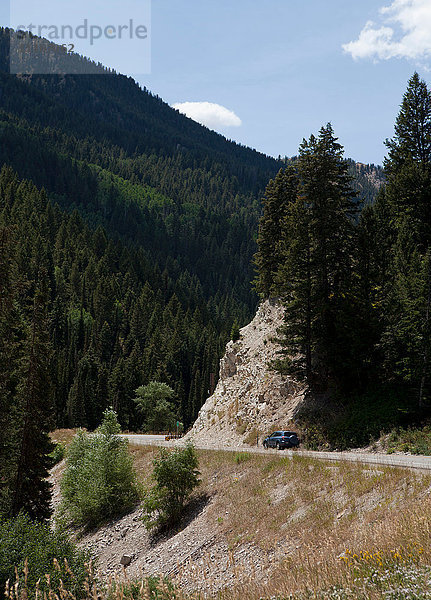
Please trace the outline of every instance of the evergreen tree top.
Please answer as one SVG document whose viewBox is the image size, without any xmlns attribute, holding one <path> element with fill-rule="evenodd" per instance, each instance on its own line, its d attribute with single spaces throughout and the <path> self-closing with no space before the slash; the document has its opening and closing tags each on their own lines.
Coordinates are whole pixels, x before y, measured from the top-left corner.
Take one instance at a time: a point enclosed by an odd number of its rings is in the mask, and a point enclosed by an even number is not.
<svg viewBox="0 0 431 600">
<path fill-rule="evenodd" d="M 416 71 L 408 82 L 408 87 L 404 95 L 400 110 L 395 126 L 395 136 L 385 142 L 389 150 L 389 155 L 385 162 L 385 169 L 389 175 L 400 170 L 407 162 L 418 162 L 424 165 L 429 164 L 431 160 L 431 94 L 425 81 L 421 79 Z"/>
</svg>

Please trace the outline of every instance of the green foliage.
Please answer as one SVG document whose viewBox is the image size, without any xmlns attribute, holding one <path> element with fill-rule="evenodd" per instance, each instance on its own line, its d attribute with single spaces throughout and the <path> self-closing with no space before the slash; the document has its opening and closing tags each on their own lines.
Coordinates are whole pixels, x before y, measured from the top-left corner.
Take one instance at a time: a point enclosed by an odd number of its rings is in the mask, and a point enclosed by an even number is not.
<svg viewBox="0 0 431 600">
<path fill-rule="evenodd" d="M 431 397 L 431 224 L 429 211 L 431 192 L 431 93 L 416 72 L 410 80 L 396 121 L 394 138 L 385 142 L 390 152 L 384 166 L 388 176 L 385 197 L 386 208 L 390 221 L 390 243 L 387 248 L 388 272 L 390 284 L 386 284 L 385 290 L 383 324 L 380 343 L 384 356 L 383 366 L 386 376 L 400 380 L 410 387 L 411 392 L 416 395 L 418 407 L 422 410 L 429 405 Z"/>
<path fill-rule="evenodd" d="M 97 430 L 97 432 L 107 437 L 121 433 L 121 427 L 118 421 L 117 414 L 112 407 L 106 409 L 103 413 L 103 419 L 101 424 Z"/>
<path fill-rule="evenodd" d="M 174 600 L 177 598 L 178 590 L 168 578 L 163 578 L 159 576 L 151 576 L 141 580 L 133 580 L 119 581 L 113 580 L 108 592 L 106 600 L 112 600 L 120 598 L 127 600 Z"/>
<path fill-rule="evenodd" d="M 144 514 L 144 521 L 148 529 L 156 528 L 161 529 L 170 528 L 174 526 L 180 521 L 187 502 L 193 490 L 200 484 L 198 468 L 199 464 L 195 448 L 189 443 L 185 448 L 180 448 L 173 450 L 162 448 L 153 462 L 153 478 L 156 484 L 147 494 L 143 502 Z"/>
<path fill-rule="evenodd" d="M 61 443 L 55 443 L 54 449 L 52 451 L 49 455 L 49 457 L 53 466 L 57 464 L 62 461 L 65 457 L 66 453 L 66 448 L 65 444 Z"/>
<path fill-rule="evenodd" d="M 24 587 L 24 579 L 25 561 L 28 560 L 27 589 L 29 598 L 35 598 L 36 583 L 39 582 L 39 595 L 49 590 L 45 574 L 49 574 L 52 590 L 60 596 L 59 591 L 62 581 L 65 588 L 78 598 L 83 598 L 85 594 L 83 584 L 86 577 L 86 571 L 85 564 L 89 559 L 88 555 L 74 546 L 63 532 L 52 531 L 49 526 L 33 521 L 27 516 L 21 513 L 16 518 L 9 520 L 0 519 L 0 590 L 4 590 L 6 581 L 15 582 L 15 566 L 20 580 L 19 588 L 21 592 Z"/>
<path fill-rule="evenodd" d="M 19 254 L 12 229 L 3 227 L 0 220 L 0 258 L 2 282 L 0 286 L 0 339 L 0 424 L 2 435 L 0 446 L 0 476 L 2 483 L 0 491 L 0 512 L 8 516 L 15 516 L 23 510 L 33 518 L 44 520 L 50 516 L 51 484 L 47 481 L 48 471 L 51 465 L 49 455 L 53 448 L 48 434 L 53 425 L 53 401 L 50 367 L 52 349 L 49 334 L 49 322 L 48 309 L 50 292 L 46 268 L 42 266 L 33 269 L 32 290 L 27 299 L 24 292 L 29 284 L 19 270 Z M 2 181 L 10 181 L 14 176 L 9 170 L 3 169 L 0 175 L 0 194 Z"/>
<path fill-rule="evenodd" d="M 356 396 L 345 398 L 341 397 L 336 401 L 318 406 L 311 410 L 307 408 L 298 415 L 297 421 L 304 433 L 303 439 L 306 447 L 312 450 L 326 449 L 335 450 L 344 450 L 349 448 L 365 446 L 375 441 L 384 433 L 409 422 L 414 416 L 414 405 L 406 396 L 406 390 L 398 387 L 383 386 Z"/>
<path fill-rule="evenodd" d="M 198 278 L 173 267 L 176 274 L 163 273 L 140 245 L 125 246 L 119 239 L 113 242 L 102 228 L 90 229 L 76 212 L 68 215 L 48 202 L 46 195 L 27 182 L 21 182 L 13 170 L 4 168 L 0 176 L 0 223 L 7 223 L 3 236 L 4 264 L 11 273 L 11 280 L 2 268 L 4 300 L 2 326 L 8 332 L 3 339 L 9 343 L 5 351 L 3 394 L 4 421 L 11 419 L 7 403 L 12 402 L 18 381 L 17 373 L 24 350 L 25 325 L 32 319 L 30 312 L 38 274 L 31 265 L 42 264 L 52 289 L 46 306 L 48 321 L 45 330 L 53 352 L 50 362 L 50 375 L 44 382 L 53 381 L 54 409 L 58 427 L 84 426 L 92 430 L 97 426 L 108 402 L 117 410 L 122 428 L 138 429 L 140 417 L 133 400 L 135 391 L 140 385 L 161 378 L 175 390 L 177 401 L 175 412 L 187 428 L 199 411 L 229 334 L 233 318 L 244 320 L 244 312 L 237 313 L 231 300 L 223 301 L 223 310 L 216 309 L 213 301 L 205 300 Z"/>
<path fill-rule="evenodd" d="M 235 342 L 236 341 L 239 339 L 240 339 L 240 329 L 238 324 L 237 321 L 234 321 L 231 331 L 231 340 Z"/>
<path fill-rule="evenodd" d="M 263 201 L 264 211 L 259 224 L 258 251 L 253 258 L 257 269 L 257 276 L 255 282 L 256 290 L 264 297 L 279 294 L 279 287 L 276 283 L 276 277 L 282 257 L 280 243 L 283 236 L 284 221 L 288 213 L 291 204 L 295 202 L 299 185 L 297 170 L 290 165 L 284 170 L 280 170 L 275 178 L 268 183 Z"/>
<path fill-rule="evenodd" d="M 278 268 L 273 268 L 274 278 L 285 302 L 285 326 L 281 332 L 284 358 L 276 366 L 282 370 L 286 369 L 304 378 L 311 384 L 326 386 L 332 382 L 343 383 L 351 369 L 354 358 L 349 355 L 354 299 L 352 291 L 354 243 L 354 218 L 357 208 L 347 163 L 343 158 L 343 149 L 334 136 L 332 125 L 321 128 L 318 138 L 312 136 L 301 144 L 297 167 L 296 186 L 285 195 L 285 207 L 276 254 Z"/>
<path fill-rule="evenodd" d="M 0 512 L 10 512 L 10 499 L 12 491 L 12 483 L 14 479 L 14 468 L 16 453 L 16 446 L 14 410 L 15 397 L 19 380 L 19 369 L 22 358 L 22 345 L 20 341 L 22 339 L 24 326 L 22 313 L 19 309 L 18 300 L 22 283 L 18 275 L 18 267 L 14 250 L 15 241 L 14 230 L 10 227 L 0 227 L 0 430 L 2 434 L 0 446 L 0 480 L 2 484 L 0 488 Z"/>
<path fill-rule="evenodd" d="M 388 453 L 399 452 L 412 453 L 410 454 L 431 456 L 431 428 L 429 425 L 423 427 L 415 428 L 411 427 L 407 428 L 398 428 L 393 430 L 387 437 L 385 441 L 386 449 Z"/>
<path fill-rule="evenodd" d="M 153 381 L 145 386 L 141 386 L 135 391 L 136 395 L 134 400 L 138 409 L 143 416 L 143 430 L 154 432 L 169 430 L 173 430 L 175 426 L 176 418 L 173 405 L 170 401 L 174 396 L 176 392 L 166 384 L 161 382 Z"/>
<path fill-rule="evenodd" d="M 91 435 L 81 430 L 75 437 L 67 451 L 66 469 L 61 482 L 61 489 L 63 498 L 62 509 L 71 522 L 90 527 L 125 513 L 134 507 L 139 502 L 139 488 L 133 467 L 132 458 L 129 454 L 127 441 L 111 433 L 96 433 Z M 106 411 L 106 420 L 105 425 L 102 429 L 109 430 L 108 423 L 111 418 L 111 411 Z"/>
</svg>

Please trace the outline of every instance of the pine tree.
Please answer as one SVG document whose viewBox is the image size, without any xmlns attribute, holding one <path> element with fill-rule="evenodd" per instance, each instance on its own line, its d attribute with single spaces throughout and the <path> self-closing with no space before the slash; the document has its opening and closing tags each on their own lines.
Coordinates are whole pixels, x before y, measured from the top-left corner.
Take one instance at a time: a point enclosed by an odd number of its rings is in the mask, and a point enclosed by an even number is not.
<svg viewBox="0 0 431 600">
<path fill-rule="evenodd" d="M 396 121 L 394 138 L 385 142 L 389 150 L 389 155 L 385 163 L 385 171 L 387 175 L 397 174 L 407 163 L 413 162 L 418 164 L 422 167 L 428 166 L 431 160 L 431 94 L 425 81 L 421 79 L 416 71 L 408 82 L 407 90 L 404 95 L 399 114 Z"/>
<path fill-rule="evenodd" d="M 14 474 L 13 467 L 16 450 L 15 396 L 19 380 L 19 369 L 22 352 L 22 341 L 24 325 L 22 314 L 19 308 L 18 301 L 19 292 L 22 287 L 22 283 L 19 279 L 14 254 L 14 235 L 11 228 L 0 228 L 0 512 L 9 512 L 10 504 L 11 484 Z"/>
<path fill-rule="evenodd" d="M 354 241 L 354 229 L 353 220 L 357 209 L 347 165 L 343 158 L 343 149 L 334 136 L 333 127 L 329 124 L 320 130 L 318 138 L 313 136 L 301 144 L 298 165 L 298 171 L 300 183 L 296 202 L 290 205 L 287 216 L 284 221 L 282 267 L 279 271 L 278 284 L 283 290 L 286 304 L 284 336 L 285 353 L 288 357 L 287 362 L 298 373 L 302 373 L 310 383 L 325 387 L 331 382 L 337 384 L 347 379 L 353 357 L 349 356 L 350 299 L 352 292 L 352 280 Z"/>
<path fill-rule="evenodd" d="M 417 242 L 424 252 L 431 243 L 431 94 L 424 80 L 420 80 L 418 73 L 414 73 L 408 85 L 395 126 L 395 136 L 390 140 L 385 141 L 390 152 L 384 164 L 388 182 L 386 192 L 388 201 L 391 207 L 396 226 L 397 222 L 408 216 L 410 225 L 415 233 Z"/>
<path fill-rule="evenodd" d="M 429 329 L 431 274 L 429 267 L 429 255 L 431 244 L 431 94 L 425 83 L 416 72 L 409 81 L 395 126 L 395 136 L 386 142 L 389 152 L 385 165 L 388 181 L 385 194 L 389 212 L 390 234 L 391 243 L 388 255 L 390 259 L 389 272 L 393 285 L 387 288 L 384 301 L 385 312 L 384 317 L 385 325 L 381 340 L 381 346 L 384 352 L 384 364 L 387 377 L 401 382 L 416 396 L 418 405 L 422 408 L 430 396 L 431 347 Z"/>
<path fill-rule="evenodd" d="M 255 265 L 258 273 L 255 282 L 256 289 L 264 298 L 273 295 L 277 295 L 277 286 L 274 286 L 274 281 L 281 259 L 279 246 L 281 240 L 282 224 L 291 203 L 295 202 L 298 188 L 298 178 L 296 170 L 293 166 L 289 166 L 284 170 L 280 170 L 274 180 L 270 181 L 266 189 L 264 201 L 264 211 L 259 225 L 258 244 L 259 249 L 254 258 Z"/>
<path fill-rule="evenodd" d="M 28 513 L 30 517 L 43 520 L 50 516 L 51 485 L 47 480 L 50 463 L 49 454 L 53 447 L 48 434 L 53 425 L 52 389 L 50 379 L 50 368 L 51 346 L 49 336 L 49 324 L 48 311 L 49 291 L 46 271 L 41 270 L 35 290 L 30 322 L 29 322 L 20 382 L 17 392 L 18 420 L 17 424 L 18 440 L 16 468 L 12 491 L 11 514 L 16 515 L 22 510 Z"/>
<path fill-rule="evenodd" d="M 305 202 L 303 197 L 299 196 L 295 203 L 290 206 L 283 223 L 283 231 L 280 246 L 282 257 L 276 277 L 277 285 L 281 291 L 285 309 L 284 325 L 279 332 L 281 336 L 279 340 L 282 347 L 279 353 L 283 357 L 276 361 L 276 368 L 282 372 L 287 372 L 311 382 L 313 378 L 312 357 L 315 346 L 312 333 L 313 307 L 313 289 L 311 257 L 312 253 L 311 238 L 311 206 Z"/>
</svg>

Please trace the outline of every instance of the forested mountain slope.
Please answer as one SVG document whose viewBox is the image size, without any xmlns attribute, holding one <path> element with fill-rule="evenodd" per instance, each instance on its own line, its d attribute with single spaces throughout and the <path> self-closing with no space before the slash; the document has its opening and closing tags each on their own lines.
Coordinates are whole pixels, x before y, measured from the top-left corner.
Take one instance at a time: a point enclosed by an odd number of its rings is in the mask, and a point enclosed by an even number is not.
<svg viewBox="0 0 431 600">
<path fill-rule="evenodd" d="M 187 425 L 193 422 L 211 386 L 211 373 L 217 373 L 218 360 L 235 319 L 243 325 L 251 316 L 258 301 L 249 284 L 253 277 L 252 263 L 263 189 L 283 163 L 232 142 L 185 117 L 130 79 L 87 61 L 88 69 L 101 74 L 81 75 L 11 76 L 8 72 L 9 30 L 0 29 L 0 164 L 13 168 L 3 172 L 0 196 L 1 226 L 13 229 L 14 260 L 29 286 L 22 306 L 31 301 L 40 264 L 45 266 L 49 281 L 54 393 L 57 425 L 95 425 L 108 402 L 114 404 L 124 427 L 137 428 L 140 424 L 133 405 L 134 388 L 153 379 L 165 381 L 175 389 L 178 417 Z M 53 44 L 46 44 L 47 60 L 53 52 L 73 73 L 75 64 L 85 58 L 63 54 Z"/>
<path fill-rule="evenodd" d="M 329 443 L 336 447 L 368 444 L 381 433 L 400 426 L 429 425 L 431 401 L 431 209 L 431 93 L 426 82 L 415 72 L 409 81 L 395 125 L 395 136 L 385 142 L 388 152 L 385 162 L 386 185 L 376 199 L 360 211 L 343 149 L 329 124 L 301 144 L 295 166 L 289 165 L 267 186 L 264 213 L 260 223 L 256 261 L 258 267 L 257 286 L 263 298 L 282 297 L 285 310 L 283 326 L 279 330 L 280 353 L 275 368 L 304 382 L 321 400 L 302 415 L 303 424 L 313 433 L 311 443 Z M 372 169 L 360 165 L 374 186 L 375 174 Z"/>
</svg>

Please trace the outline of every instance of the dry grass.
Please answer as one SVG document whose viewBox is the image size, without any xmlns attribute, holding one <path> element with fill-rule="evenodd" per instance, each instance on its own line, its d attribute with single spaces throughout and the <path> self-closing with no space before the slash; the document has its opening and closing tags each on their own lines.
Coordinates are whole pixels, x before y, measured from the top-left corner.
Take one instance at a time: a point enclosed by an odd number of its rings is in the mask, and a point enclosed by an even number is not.
<svg viewBox="0 0 431 600">
<path fill-rule="evenodd" d="M 347 550 L 356 555 L 379 552 L 390 561 L 396 549 L 421 548 L 414 561 L 431 566 L 431 474 L 389 467 L 372 467 L 344 462 L 328 463 L 298 456 L 270 455 L 208 451 L 199 451 L 202 485 L 200 490 L 212 498 L 207 516 L 209 528 L 215 526 L 219 535 L 225 538 L 232 552 L 244 546 L 255 547 L 256 551 L 266 553 L 271 574 L 270 583 L 262 584 L 261 574 L 251 579 L 238 574 L 237 580 L 243 582 L 226 592 L 226 598 L 251 599 L 276 596 L 287 599 L 290 594 L 313 593 L 339 585 L 352 588 L 359 572 L 357 566 L 342 559 Z M 155 449 L 133 446 L 132 451 L 143 481 L 148 476 Z M 384 597 L 371 590 L 365 598 Z"/>
<path fill-rule="evenodd" d="M 79 429 L 57 429 L 50 434 L 51 440 L 56 443 L 60 443 L 66 445 L 64 446 L 68 447 Z"/>
<path fill-rule="evenodd" d="M 150 446 L 136 445 L 129 445 L 130 452 L 133 456 L 134 466 L 138 474 L 140 481 L 144 483 L 148 480 L 152 472 L 152 461 L 156 455 L 157 451 L 154 447 Z"/>
<path fill-rule="evenodd" d="M 326 589 L 336 584 L 352 585 L 356 571 L 339 558 L 348 549 L 359 555 L 360 551 L 379 552 L 390 557 L 393 550 L 410 547 L 422 548 L 420 560 L 425 564 L 431 564 L 431 520 L 430 475 L 401 469 L 389 468 L 374 468 L 348 463 L 331 464 L 295 456 L 291 458 L 249 455 L 248 461 L 238 461 L 230 453 L 200 452 L 203 483 L 207 492 L 214 498 L 208 515 L 228 540 L 231 548 L 250 543 L 266 552 L 277 566 L 272 572 L 270 585 L 262 586 L 260 581 L 247 582 L 247 591 L 240 589 L 229 597 L 256 598 L 280 594 L 286 597 L 295 592 Z"/>
<path fill-rule="evenodd" d="M 211 498 L 206 516 L 208 528 L 217 532 L 218 539 L 225 539 L 230 550 L 234 584 L 225 592 L 217 592 L 220 599 L 256 600 L 260 598 L 310 598 L 395 599 L 408 598 L 420 600 L 431 597 L 430 575 L 431 555 L 431 474 L 390 467 L 377 467 L 345 462 L 327 463 L 297 456 L 290 457 L 283 453 L 263 455 L 210 451 L 199 451 L 202 484 L 200 490 Z M 131 450 L 139 476 L 144 485 L 148 483 L 157 449 L 145 446 L 132 446 Z M 246 546 L 267 559 L 257 571 L 251 565 L 247 573 L 235 564 L 234 554 Z M 117 581 L 114 594 L 112 587 L 109 597 L 128 597 L 129 583 Z M 419 590 L 417 594 L 394 595 L 401 586 L 401 580 L 409 582 Z M 192 597 L 165 589 L 160 598 L 170 599 Z M 198 570 L 198 565 L 189 564 L 186 568 Z M 147 593 L 136 598 L 155 598 Z M 107 596 L 98 592 L 100 599 Z"/>
</svg>

